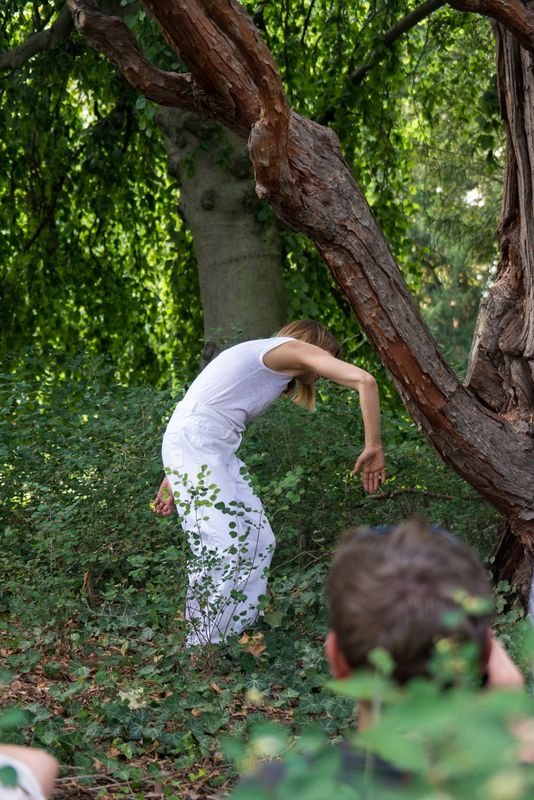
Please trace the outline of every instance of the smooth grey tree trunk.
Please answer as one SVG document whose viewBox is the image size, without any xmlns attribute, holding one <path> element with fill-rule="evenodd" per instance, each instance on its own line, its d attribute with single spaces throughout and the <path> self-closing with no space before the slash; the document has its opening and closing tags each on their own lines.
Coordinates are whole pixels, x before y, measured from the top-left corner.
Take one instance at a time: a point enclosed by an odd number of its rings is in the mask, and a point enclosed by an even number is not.
<svg viewBox="0 0 534 800">
<path fill-rule="evenodd" d="M 255 192 L 254 176 L 246 145 L 240 138 L 209 118 L 175 108 L 159 107 L 157 120 L 163 133 L 168 157 L 168 170 L 180 184 L 180 212 L 192 233 L 197 262 L 204 319 L 205 346 L 201 366 L 205 365 L 223 348 L 240 341 L 271 335 L 286 322 L 286 300 L 282 274 L 282 248 L 278 222 L 265 204 L 260 203 Z"/>
<path fill-rule="evenodd" d="M 255 191 L 254 173 L 245 142 L 210 116 L 188 106 L 187 95 L 182 97 L 182 75 L 150 68 L 147 61 L 144 66 L 150 74 L 147 89 L 155 79 L 158 89 L 150 98 L 160 105 L 157 116 L 167 150 L 169 171 L 179 182 L 181 199 L 179 209 L 192 233 L 197 263 L 204 319 L 205 345 L 201 361 L 201 368 L 224 347 L 246 339 L 271 335 L 286 322 L 286 297 L 282 274 L 282 248 L 279 222 L 266 204 L 259 201 Z M 38 52 L 54 47 L 68 38 L 73 28 L 72 10 L 80 24 L 86 16 L 98 18 L 100 35 L 113 48 L 118 48 L 122 58 L 121 70 L 130 84 L 146 78 L 145 68 L 140 70 L 138 60 L 143 56 L 124 20 L 125 6 L 117 0 L 104 0 L 105 14 L 91 0 L 87 0 L 82 11 L 66 4 L 52 25 L 38 32 L 13 50 L 0 56 L 0 70 L 18 68 Z M 137 6 L 129 4 L 128 10 L 131 14 Z"/>
</svg>

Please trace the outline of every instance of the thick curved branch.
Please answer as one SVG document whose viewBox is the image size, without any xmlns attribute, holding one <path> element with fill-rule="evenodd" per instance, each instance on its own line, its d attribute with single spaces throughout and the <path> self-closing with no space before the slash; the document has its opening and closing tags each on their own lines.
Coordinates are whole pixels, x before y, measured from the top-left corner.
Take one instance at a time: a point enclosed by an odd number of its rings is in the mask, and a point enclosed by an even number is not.
<svg viewBox="0 0 534 800">
<path fill-rule="evenodd" d="M 158 0 L 143 0 L 143 4 L 160 26 L 162 34 L 168 44 L 180 57 L 195 77 L 195 82 L 218 110 L 216 117 L 242 136 L 247 136 L 259 113 L 255 86 L 244 65 L 241 54 L 230 37 L 222 31 L 216 21 L 227 11 L 227 2 L 204 3 L 199 0 L 163 3 Z M 230 12 L 235 16 L 233 7 Z M 219 4 L 225 6 L 219 10 Z"/>
<path fill-rule="evenodd" d="M 287 152 L 290 111 L 274 60 L 253 23 L 232 0 L 202 0 L 203 5 L 223 34 L 229 37 L 238 50 L 255 84 L 260 108 L 259 118 L 253 124 L 249 139 L 249 146 L 255 169 L 257 194 L 261 198 L 266 197 L 268 192 L 285 192 L 290 188 L 292 181 Z"/>
<path fill-rule="evenodd" d="M 534 551 L 534 526 L 531 489 L 523 477 L 534 473 L 534 454 L 530 437 L 508 420 L 493 413 L 461 384 L 441 355 L 414 302 L 373 215 L 342 156 L 334 132 L 289 111 L 273 63 L 240 6 L 233 0 L 145 0 L 174 48 L 190 68 L 196 85 L 204 89 L 210 102 L 218 101 L 219 121 L 226 112 L 229 126 L 243 135 L 252 132 L 250 147 L 260 188 L 279 217 L 314 242 L 349 299 L 358 319 L 393 377 L 409 411 L 446 462 L 511 520 L 516 534 Z M 282 142 L 276 140 L 276 133 L 282 134 Z M 220 55 L 229 54 L 228 64 Z"/>
<path fill-rule="evenodd" d="M 381 43 L 387 46 L 391 46 L 395 41 L 414 27 L 421 21 L 429 16 L 437 9 L 445 5 L 446 0 L 427 0 L 404 17 L 385 33 L 380 39 Z M 371 53 L 368 61 L 351 72 L 349 76 L 350 82 L 354 84 L 359 84 L 377 62 L 380 51 L 374 49 Z"/>
<path fill-rule="evenodd" d="M 252 116 L 251 154 L 260 188 L 277 215 L 290 226 L 308 235 L 322 254 L 340 286 L 345 291 L 360 322 L 393 377 L 409 411 L 446 462 L 513 521 L 515 531 L 528 546 L 533 546 L 532 504 L 531 489 L 525 486 L 523 475 L 532 473 L 534 466 L 530 440 L 505 419 L 489 412 L 459 381 L 441 355 L 408 290 L 383 235 L 341 155 L 338 142 L 332 131 L 290 112 L 287 145 L 287 164 L 290 174 L 286 186 L 281 186 L 280 148 L 270 135 L 276 128 L 278 117 L 285 122 L 287 106 L 272 70 L 272 58 L 264 58 L 264 45 L 256 46 L 243 11 L 234 0 L 147 0 L 163 25 L 168 15 L 186 15 L 192 8 L 199 24 L 217 28 L 217 41 L 231 41 L 231 50 L 239 47 L 242 64 L 250 74 L 243 101 Z M 187 41 L 180 33 L 180 50 L 185 60 L 201 61 L 195 50 L 198 40 Z M 232 82 L 235 73 L 232 66 L 222 75 L 211 76 L 211 80 Z M 208 53 L 202 62 L 204 69 L 214 69 L 216 61 Z M 256 147 L 255 134 L 264 135 L 263 148 Z M 250 91 L 251 82 L 256 94 L 256 117 Z"/>
<path fill-rule="evenodd" d="M 523 4 L 522 0 L 448 0 L 448 4 L 457 10 L 476 13 L 487 16 L 500 23 L 512 33 L 529 52 L 534 53 L 534 13 L 531 9 L 532 3 Z"/>
<path fill-rule="evenodd" d="M 226 103 L 235 117 L 233 124 L 223 120 L 238 133 L 250 136 L 249 143 L 255 166 L 258 195 L 266 194 L 265 184 L 277 185 L 280 191 L 285 190 L 290 182 L 290 173 L 287 161 L 287 141 L 290 113 L 274 60 L 250 18 L 234 0 L 191 0 L 169 4 L 158 0 L 143 0 L 144 5 L 158 22 L 168 43 L 181 56 L 205 91 Z"/>
<path fill-rule="evenodd" d="M 53 49 L 68 38 L 73 28 L 72 17 L 69 8 L 65 5 L 52 25 L 29 36 L 25 41 L 12 51 L 5 52 L 0 55 L 0 71 L 11 69 L 17 69 L 38 53 L 48 49 Z"/>
<path fill-rule="evenodd" d="M 72 13 L 75 27 L 80 31 L 93 47 L 108 57 L 118 68 L 130 84 L 149 99 L 162 105 L 177 106 L 190 110 L 200 111 L 200 99 L 195 95 L 194 83 L 189 75 L 159 70 L 145 57 L 126 23 L 119 17 L 106 15 L 97 8 L 93 0 L 66 0 Z"/>
</svg>

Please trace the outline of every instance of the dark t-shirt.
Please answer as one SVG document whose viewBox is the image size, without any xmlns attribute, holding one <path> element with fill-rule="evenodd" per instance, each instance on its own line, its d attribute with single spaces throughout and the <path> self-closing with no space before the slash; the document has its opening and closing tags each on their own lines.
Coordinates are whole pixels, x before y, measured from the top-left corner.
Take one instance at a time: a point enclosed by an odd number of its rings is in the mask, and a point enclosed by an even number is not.
<svg viewBox="0 0 534 800">
<path fill-rule="evenodd" d="M 387 794 L 378 793 L 380 797 L 389 795 L 388 789 L 392 792 L 408 782 L 409 776 L 376 756 L 371 756 L 347 741 L 333 745 L 325 745 L 312 754 L 292 754 L 285 758 L 264 764 L 259 771 L 242 777 L 235 792 L 235 800 L 246 800 L 250 797 L 267 798 L 290 798 L 298 800 L 298 790 L 306 784 L 317 789 L 317 781 L 325 782 L 325 790 L 335 790 L 336 784 L 354 789 L 354 798 L 369 799 L 373 797 L 373 789 L 383 788 Z M 323 800 L 337 800 L 332 794 L 327 794 Z"/>
</svg>

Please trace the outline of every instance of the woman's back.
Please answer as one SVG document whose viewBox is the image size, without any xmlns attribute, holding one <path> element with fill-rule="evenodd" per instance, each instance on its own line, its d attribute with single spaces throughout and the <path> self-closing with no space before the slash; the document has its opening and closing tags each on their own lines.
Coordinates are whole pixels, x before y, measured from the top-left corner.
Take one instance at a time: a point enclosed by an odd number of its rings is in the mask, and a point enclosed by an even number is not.
<svg viewBox="0 0 534 800">
<path fill-rule="evenodd" d="M 194 381 L 180 404 L 179 408 L 196 403 L 205 405 L 221 414 L 233 424 L 239 431 L 243 430 L 250 421 L 263 413 L 281 394 L 291 379 L 291 375 L 269 369 L 263 362 L 263 356 L 272 349 L 286 342 L 291 341 L 291 337 L 276 337 L 244 342 L 227 349 L 210 362 Z"/>
</svg>

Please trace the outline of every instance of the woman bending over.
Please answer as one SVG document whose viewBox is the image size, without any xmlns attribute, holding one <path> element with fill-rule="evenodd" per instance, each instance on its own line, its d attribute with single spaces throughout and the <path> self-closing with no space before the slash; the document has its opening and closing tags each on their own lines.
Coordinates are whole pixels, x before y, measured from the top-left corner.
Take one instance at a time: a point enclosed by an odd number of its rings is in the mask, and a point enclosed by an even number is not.
<svg viewBox="0 0 534 800">
<path fill-rule="evenodd" d="M 338 358 L 340 346 L 328 329 L 311 320 L 301 320 L 288 324 L 273 338 L 248 341 L 227 349 L 209 363 L 192 384 L 172 415 L 164 436 L 162 450 L 163 464 L 167 473 L 154 502 L 154 512 L 164 517 L 178 511 L 194 557 L 190 573 L 185 615 L 189 625 L 188 645 L 219 642 L 251 625 L 257 617 L 265 594 L 269 567 L 274 550 L 275 538 L 260 502 L 243 472 L 244 464 L 235 456 L 248 422 L 263 414 L 282 393 L 312 411 L 315 406 L 315 383 L 318 378 L 325 378 L 358 391 L 365 432 L 365 446 L 354 466 L 353 473 L 361 471 L 364 489 L 373 493 L 385 478 L 385 466 L 380 434 L 379 398 L 375 379 L 367 372 Z"/>
</svg>

